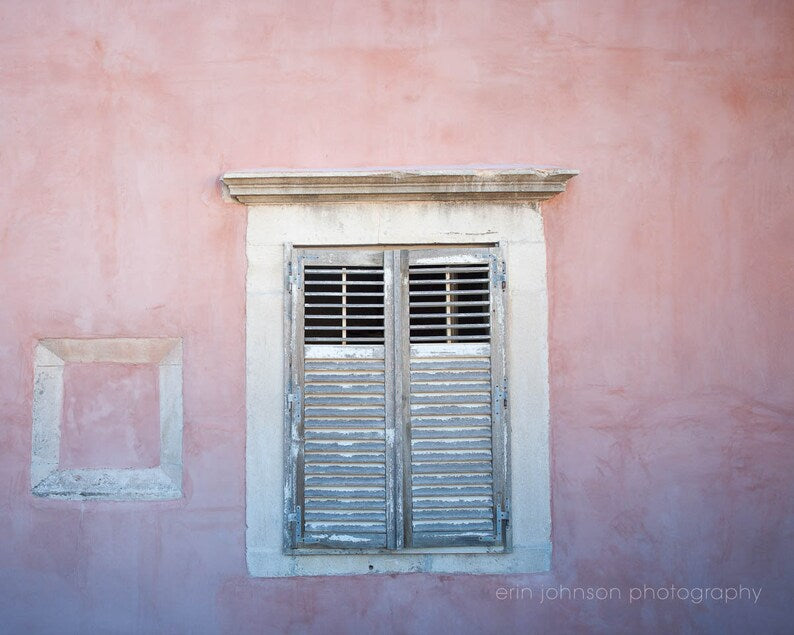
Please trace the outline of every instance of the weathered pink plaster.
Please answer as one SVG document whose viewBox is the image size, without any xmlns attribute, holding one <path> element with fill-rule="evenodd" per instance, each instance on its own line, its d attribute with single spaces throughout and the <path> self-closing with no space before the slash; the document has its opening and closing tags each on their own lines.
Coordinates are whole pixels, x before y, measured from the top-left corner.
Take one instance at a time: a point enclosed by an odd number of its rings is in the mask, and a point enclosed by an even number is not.
<svg viewBox="0 0 794 635">
<path fill-rule="evenodd" d="M 3 3 L 0 12 L 0 547 L 0 623 L 7 632 L 463 632 L 790 632 L 794 583 L 794 314 L 792 185 L 794 164 L 794 9 L 789 1 L 501 2 L 332 2 L 232 0 L 162 3 L 36 0 Z M 550 574 L 500 577 L 427 575 L 261 580 L 247 577 L 244 554 L 244 210 L 221 200 L 218 175 L 232 168 L 469 164 L 542 163 L 581 169 L 568 192 L 545 205 L 550 307 L 553 563 Z M 37 499 L 30 494 L 32 355 L 38 337 L 184 337 L 184 499 L 152 503 L 73 502 Z M 758 604 L 678 601 L 498 601 L 498 586 L 763 586 Z"/>
<path fill-rule="evenodd" d="M 64 370 L 64 400 L 60 431 L 60 468 L 139 468 L 154 467 L 160 464 L 160 425 L 158 383 L 158 368 L 156 364 L 81 363 L 75 364 L 67 363 Z"/>
</svg>

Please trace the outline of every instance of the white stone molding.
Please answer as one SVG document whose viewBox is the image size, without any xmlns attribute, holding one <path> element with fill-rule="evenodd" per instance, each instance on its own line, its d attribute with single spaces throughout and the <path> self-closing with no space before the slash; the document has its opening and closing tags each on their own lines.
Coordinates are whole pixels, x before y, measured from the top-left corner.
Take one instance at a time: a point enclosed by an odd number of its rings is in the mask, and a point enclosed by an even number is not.
<svg viewBox="0 0 794 635">
<path fill-rule="evenodd" d="M 248 205 L 312 202 L 395 201 L 544 201 L 565 190 L 566 182 L 579 171 L 559 168 L 527 167 L 482 168 L 468 167 L 464 168 L 356 170 L 334 171 L 280 171 L 272 170 L 228 172 L 222 178 L 227 194 L 236 201 Z"/>
<path fill-rule="evenodd" d="M 95 339 L 44 339 L 39 341 L 35 349 L 31 478 L 32 493 L 36 496 L 76 500 L 92 499 L 111 500 L 159 500 L 180 498 L 182 494 L 182 439 L 183 417 L 182 388 L 182 340 L 178 338 L 99 338 Z M 59 469 L 61 422 L 64 395 L 63 372 L 66 363 L 108 362 L 135 364 L 156 363 L 159 368 L 160 466 L 149 468 L 101 468 Z"/>
</svg>

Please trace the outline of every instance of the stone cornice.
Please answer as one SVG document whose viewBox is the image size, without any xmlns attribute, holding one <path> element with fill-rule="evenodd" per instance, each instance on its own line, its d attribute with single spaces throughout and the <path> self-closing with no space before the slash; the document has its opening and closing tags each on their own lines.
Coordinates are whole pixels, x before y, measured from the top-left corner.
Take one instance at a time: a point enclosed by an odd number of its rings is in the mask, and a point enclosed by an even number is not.
<svg viewBox="0 0 794 635">
<path fill-rule="evenodd" d="M 514 167 L 481 167 L 416 168 L 343 170 L 336 171 L 268 170 L 237 171 L 224 174 L 221 180 L 231 198 L 246 205 L 254 205 L 317 202 L 374 201 L 544 201 L 565 190 L 567 181 L 577 174 L 577 170 L 556 168 L 518 166 Z"/>
</svg>

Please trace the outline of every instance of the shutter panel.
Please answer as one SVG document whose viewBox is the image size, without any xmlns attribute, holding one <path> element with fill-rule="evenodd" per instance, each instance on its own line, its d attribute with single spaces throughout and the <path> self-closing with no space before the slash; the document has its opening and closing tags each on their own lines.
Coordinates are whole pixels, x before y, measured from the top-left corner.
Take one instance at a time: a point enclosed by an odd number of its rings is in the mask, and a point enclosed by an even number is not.
<svg viewBox="0 0 794 635">
<path fill-rule="evenodd" d="M 405 438 L 403 501 L 405 508 L 405 545 L 410 547 L 504 545 L 505 537 L 507 457 L 504 420 L 504 329 L 501 262 L 498 249 L 473 248 L 407 252 L 408 284 L 402 288 L 403 317 L 407 314 L 411 331 L 402 334 L 403 384 L 408 386 L 409 399 L 403 415 Z"/>
<path fill-rule="evenodd" d="M 294 387 L 290 460 L 292 472 L 288 479 L 293 485 L 292 510 L 288 510 L 290 546 L 294 548 L 317 547 L 348 549 L 355 548 L 387 548 L 392 532 L 388 531 L 394 508 L 387 482 L 387 471 L 391 471 L 392 448 L 387 446 L 387 429 L 393 425 L 393 397 L 390 389 L 392 304 L 390 260 L 385 267 L 383 253 L 348 250 L 305 250 L 294 251 L 291 269 L 297 273 L 293 287 L 293 341 L 291 382 Z"/>
<path fill-rule="evenodd" d="M 506 521 L 509 501 L 505 400 L 503 272 L 499 248 L 453 248 L 426 250 L 294 249 L 290 260 L 291 300 L 287 317 L 291 344 L 289 374 L 285 544 L 291 549 L 320 548 L 337 550 L 485 546 L 509 548 Z"/>
</svg>

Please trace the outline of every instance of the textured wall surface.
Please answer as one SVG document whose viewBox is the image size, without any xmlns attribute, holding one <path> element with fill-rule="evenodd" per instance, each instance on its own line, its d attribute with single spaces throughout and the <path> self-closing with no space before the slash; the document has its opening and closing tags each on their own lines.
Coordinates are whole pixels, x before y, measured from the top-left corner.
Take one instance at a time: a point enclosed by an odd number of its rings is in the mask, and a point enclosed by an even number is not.
<svg viewBox="0 0 794 635">
<path fill-rule="evenodd" d="M 7 632 L 406 632 L 787 632 L 794 617 L 794 336 L 792 172 L 794 168 L 794 8 L 790 2 L 474 2 L 236 1 L 160 2 L 7 1 L 0 5 L 0 469 L 0 623 Z M 501 577 L 412 575 L 266 580 L 247 577 L 244 554 L 245 208 L 222 202 L 217 178 L 228 168 L 467 164 L 542 163 L 581 169 L 567 192 L 544 206 L 549 268 L 553 561 L 549 574 Z M 30 493 L 33 351 L 38 337 L 184 337 L 184 499 L 158 502 L 75 502 L 34 498 Z M 497 600 L 497 587 L 574 586 L 764 587 L 758 602 Z"/>
<path fill-rule="evenodd" d="M 65 468 L 105 467 L 112 468 L 145 468 L 159 465 L 160 431 L 157 366 L 153 364 L 143 365 L 103 363 L 66 364 L 64 371 L 64 397 L 60 436 L 60 467 Z"/>
</svg>

